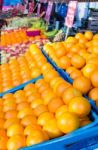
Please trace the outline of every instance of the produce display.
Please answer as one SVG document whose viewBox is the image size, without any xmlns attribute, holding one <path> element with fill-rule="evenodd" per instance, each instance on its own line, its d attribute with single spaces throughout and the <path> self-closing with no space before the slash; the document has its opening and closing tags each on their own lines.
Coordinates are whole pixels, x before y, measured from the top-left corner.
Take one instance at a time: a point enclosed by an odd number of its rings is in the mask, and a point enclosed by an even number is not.
<svg viewBox="0 0 98 150">
<path fill-rule="evenodd" d="M 58 30 L 54 29 L 51 31 L 47 31 L 47 29 L 48 27 L 43 19 L 38 19 L 37 21 L 32 23 L 32 29 L 36 30 L 34 29 L 40 29 L 45 36 L 49 38 L 52 37 L 53 37 L 57 34 Z"/>
<path fill-rule="evenodd" d="M 7 31 L 3 33 L 2 31 L 1 35 L 1 39 L 0 44 L 2 47 L 6 47 L 10 45 L 19 44 L 24 43 L 35 40 L 35 41 L 38 40 L 42 39 L 46 39 L 46 36 L 42 35 L 33 37 L 28 37 L 26 34 L 27 29 L 23 28 L 25 29 L 21 28 L 23 29 L 11 30 L 13 31 Z"/>
<path fill-rule="evenodd" d="M 0 42 L 1 48 L 1 52 L 0 50 L 1 56 L 1 63 L 0 61 L 1 65 L 3 63 L 9 62 L 7 61 L 11 58 L 9 57 L 18 57 L 20 55 L 24 54 L 31 44 L 34 43 L 38 45 L 40 47 L 44 44 L 50 41 L 46 38 L 46 36 L 45 35 L 41 35 L 37 36 L 28 37 L 26 34 L 27 29 L 19 29 L 15 30 L 9 31 L 2 33 L 1 38 L 1 44 Z"/>
<path fill-rule="evenodd" d="M 90 119 L 90 116 L 91 106 L 88 100 L 82 96 L 82 93 L 76 89 L 69 83 L 60 77 L 59 75 L 49 63 L 45 61 L 45 59 L 43 55 L 39 49 L 36 45 L 32 45 L 29 50 L 29 51 L 26 52 L 26 56 L 30 55 L 36 63 L 40 68 L 42 73 L 43 73 L 43 78 L 38 80 L 35 84 L 31 83 L 25 86 L 23 90 L 19 90 L 17 91 L 13 94 L 9 93 L 10 94 L 5 94 L 0 100 L 0 116 L 1 120 L 0 127 L 0 132 L 2 135 L 0 142 L 0 149 L 3 149 L 14 150 L 22 147 L 29 146 L 51 139 L 67 134 L 75 130 L 92 122 Z"/>
<path fill-rule="evenodd" d="M 25 17 L 19 18 L 21 17 L 17 17 L 13 18 L 10 22 L 9 20 L 8 26 L 3 28 L 3 30 L 12 29 L 14 29 L 24 27 L 30 27 L 32 22 L 34 21 L 34 23 L 37 19 L 37 17 Z"/>
<path fill-rule="evenodd" d="M 76 37 L 69 37 L 63 42 L 53 43 L 47 44 L 44 46 L 44 50 L 52 60 L 56 63 L 58 67 L 64 69 L 70 76 L 73 80 L 73 86 L 83 94 L 88 94 L 89 97 L 94 100 L 97 106 L 98 106 L 98 72 L 96 68 L 98 67 L 98 34 L 92 35 L 94 34 L 90 31 L 86 31 L 84 34 L 80 33 L 78 33 L 74 36 Z"/>
<path fill-rule="evenodd" d="M 9 63 L 2 64 L 0 67 L 0 93 L 8 90 L 23 83 L 27 82 L 27 81 L 37 77 L 40 75 L 41 75 L 41 71 L 39 67 L 36 63 L 36 62 L 32 57 L 30 54 L 25 53 L 24 56 L 21 56 L 16 59 L 10 59 Z M 45 62 L 45 57 L 44 60 Z"/>
</svg>

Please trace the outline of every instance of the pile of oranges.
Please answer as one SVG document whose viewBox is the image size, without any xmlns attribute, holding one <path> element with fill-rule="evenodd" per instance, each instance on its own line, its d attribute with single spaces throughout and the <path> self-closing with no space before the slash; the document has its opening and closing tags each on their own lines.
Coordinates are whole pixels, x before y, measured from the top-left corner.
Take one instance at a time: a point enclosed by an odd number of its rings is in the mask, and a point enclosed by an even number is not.
<svg viewBox="0 0 98 150">
<path fill-rule="evenodd" d="M 84 126 L 87 124 L 91 123 L 90 119 L 88 116 L 90 112 L 91 108 L 91 107 L 87 99 L 83 98 L 80 92 L 77 90 L 71 85 L 65 81 L 51 68 L 52 74 L 56 73 L 56 76 L 51 79 L 51 80 L 47 82 L 45 81 L 51 77 L 43 79 L 45 78 L 39 80 L 34 84 L 31 83 L 25 86 L 23 90 L 19 90 L 13 94 L 9 93 L 10 94 L 5 94 L 3 98 L 0 99 L 0 149 L 16 150 L 19 148 L 36 144 L 47 140 L 67 134 L 75 130 L 80 127 Z M 42 68 L 42 69 L 45 74 L 51 74 L 48 72 L 46 73 L 46 68 L 50 70 L 51 64 L 50 66 L 47 62 Z"/>
<path fill-rule="evenodd" d="M 4 47 L 8 47 L 7 46 L 16 44 L 25 43 L 29 41 L 38 41 L 42 39 L 46 39 L 46 36 L 42 35 L 33 37 L 28 37 L 26 34 L 26 29 L 16 29 L 18 30 L 13 30 L 9 32 L 5 32 L 1 34 L 1 36 L 0 45 Z"/>
<path fill-rule="evenodd" d="M 16 59 L 10 59 L 9 63 L 7 63 L 0 65 L 0 93 L 8 90 L 23 83 L 27 82 L 27 81 L 37 77 L 40 75 L 41 75 L 41 71 L 39 67 L 36 63 L 36 62 L 30 54 L 25 53 L 24 56 L 20 56 Z"/>
<path fill-rule="evenodd" d="M 91 106 L 87 99 L 83 97 L 81 92 L 75 88 L 69 83 L 59 76 L 59 75 L 54 69 L 47 61 L 39 49 L 36 45 L 31 45 L 30 49 L 26 52 L 24 57 L 20 57 L 17 61 L 21 60 L 22 68 L 24 68 L 24 60 L 26 61 L 25 66 L 28 62 L 31 68 L 35 65 L 39 67 L 42 74 L 43 74 L 43 78 L 38 80 L 36 83 L 31 83 L 26 85 L 23 90 L 19 90 L 14 93 L 5 94 L 0 100 L 0 150 L 5 150 L 3 149 L 12 150 L 16 150 L 22 147 L 33 145 L 41 142 L 61 136 L 69 133 L 81 127 L 91 123 L 89 115 L 91 110 Z M 18 69 L 16 62 L 14 67 Z M 9 65 L 12 64 L 10 60 Z M 30 62 L 32 58 L 33 62 Z M 27 62 L 26 57 L 28 60 Z"/>
<path fill-rule="evenodd" d="M 74 36 L 76 37 L 68 37 L 65 42 L 61 42 L 50 44 L 46 44 L 44 47 L 45 52 L 46 52 L 57 65 L 58 66 L 66 71 L 74 81 L 73 82 L 73 86 L 77 89 L 84 94 L 88 94 L 88 96 L 94 100 L 97 106 L 98 106 L 98 72 L 96 68 L 98 68 L 98 34 L 92 35 L 94 34 L 90 31 L 86 31 L 84 34 L 80 33 L 78 33 Z"/>
</svg>

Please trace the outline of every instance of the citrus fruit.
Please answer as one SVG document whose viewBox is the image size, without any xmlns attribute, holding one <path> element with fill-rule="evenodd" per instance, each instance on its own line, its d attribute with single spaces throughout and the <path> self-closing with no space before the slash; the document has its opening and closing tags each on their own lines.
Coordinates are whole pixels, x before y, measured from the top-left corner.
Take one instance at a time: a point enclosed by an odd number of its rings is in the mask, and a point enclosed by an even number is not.
<svg viewBox="0 0 98 150">
<path fill-rule="evenodd" d="M 48 104 L 48 108 L 50 112 L 55 113 L 58 108 L 64 104 L 62 100 L 61 99 L 57 97 L 58 98 L 55 98 L 51 99 L 51 100 Z"/>
<path fill-rule="evenodd" d="M 63 135 L 59 128 L 58 127 L 57 122 L 55 118 L 52 119 L 47 121 L 47 123 L 43 126 L 43 130 L 47 132 L 50 138 L 53 138 L 58 137 L 62 135 Z"/>
<path fill-rule="evenodd" d="M 77 78 L 76 78 L 73 83 L 74 88 L 75 88 L 84 94 L 85 94 L 89 91 L 91 87 L 91 83 L 89 79 L 85 77 L 81 76 Z"/>
<path fill-rule="evenodd" d="M 78 96 L 82 96 L 81 92 L 74 88 L 74 87 L 70 87 L 66 89 L 63 94 L 63 100 L 65 104 L 69 104 L 70 100 L 74 97 Z"/>
<path fill-rule="evenodd" d="M 77 129 L 78 127 L 79 129 L 80 124 L 79 119 L 74 113 L 66 112 L 67 113 L 63 113 L 57 120 L 57 124 L 59 128 L 62 132 L 66 134 L 71 132 Z"/>
<path fill-rule="evenodd" d="M 75 113 L 76 114 L 80 117 L 84 117 L 88 115 L 89 114 L 91 110 L 91 106 L 87 99 L 81 96 L 79 97 L 75 97 L 70 100 L 69 105 L 69 111 Z"/>
<path fill-rule="evenodd" d="M 22 135 L 14 135 L 8 139 L 7 145 L 7 149 L 10 150 L 16 150 L 25 146 L 26 146 L 26 140 L 24 136 Z"/>
<path fill-rule="evenodd" d="M 43 113 L 39 116 L 37 121 L 39 125 L 44 126 L 47 122 L 49 120 L 53 118 L 55 116 L 51 113 L 49 112 L 45 112 Z"/>
<path fill-rule="evenodd" d="M 83 67 L 84 66 L 86 62 L 85 59 L 81 56 L 77 54 L 75 54 L 71 59 L 71 63 L 74 67 L 79 69 Z"/>
<path fill-rule="evenodd" d="M 92 73 L 90 77 L 92 85 L 97 88 L 98 86 L 98 71 L 96 70 L 93 72 Z"/>
</svg>

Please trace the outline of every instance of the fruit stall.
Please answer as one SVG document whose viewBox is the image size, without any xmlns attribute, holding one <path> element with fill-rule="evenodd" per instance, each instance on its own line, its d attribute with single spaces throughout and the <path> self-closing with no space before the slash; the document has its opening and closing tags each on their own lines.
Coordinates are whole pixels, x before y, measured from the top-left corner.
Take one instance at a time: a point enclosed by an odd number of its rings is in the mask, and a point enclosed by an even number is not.
<svg viewBox="0 0 98 150">
<path fill-rule="evenodd" d="M 88 14 L 86 20 L 90 26 L 89 20 L 91 13 L 97 20 L 98 9 L 97 11 L 98 2 L 94 2 L 86 1 L 88 2 L 73 1 L 59 2 L 50 1 L 48 2 L 43 0 L 37 1 L 27 1 L 15 0 L 9 1 L 5 0 L 1 2 L 0 21 L 0 150 L 48 150 L 52 149 L 61 150 L 98 150 L 98 30 L 97 25 L 93 23 L 96 28 L 93 30 L 87 26 L 80 26 L 80 20 L 75 19 L 80 3 L 83 7 L 85 3 Z M 92 4 L 94 8 L 91 9 Z"/>
</svg>

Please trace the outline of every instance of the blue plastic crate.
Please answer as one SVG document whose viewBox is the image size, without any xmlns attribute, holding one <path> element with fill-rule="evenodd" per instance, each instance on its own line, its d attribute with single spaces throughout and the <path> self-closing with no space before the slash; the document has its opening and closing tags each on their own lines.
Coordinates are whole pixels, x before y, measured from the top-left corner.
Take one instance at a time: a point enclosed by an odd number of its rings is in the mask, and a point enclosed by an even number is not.
<svg viewBox="0 0 98 150">
<path fill-rule="evenodd" d="M 4 97 L 2 96 L 8 93 L 12 93 L 23 88 L 24 87 L 28 84 L 32 82 L 33 83 L 35 83 L 37 80 L 42 78 L 42 74 L 41 76 L 38 76 L 38 77 L 28 81 L 18 86 L 16 86 L 16 87 L 6 91 L 2 93 L 0 93 L 0 97 Z"/>
<path fill-rule="evenodd" d="M 47 60 L 55 69 L 60 75 L 62 78 L 72 84 L 73 83 L 73 79 L 71 79 L 71 78 L 67 72 L 57 66 L 55 62 L 49 57 L 43 49 L 42 48 L 42 53 L 43 53 Z M 98 109 L 95 104 L 94 100 L 91 99 L 86 95 L 83 96 L 86 97 L 92 104 L 93 109 L 95 110 L 98 115 Z"/>
<path fill-rule="evenodd" d="M 49 150 L 55 148 L 57 150 L 80 150 L 75 148 L 78 146 L 80 148 L 85 148 L 91 146 L 96 147 L 96 143 L 98 143 L 97 129 L 95 130 L 96 127 L 94 126 L 98 125 L 98 119 L 95 111 L 92 108 L 90 115 L 90 117 L 92 121 L 93 122 L 89 124 L 74 131 L 69 134 L 66 135 L 61 137 L 57 138 L 44 142 L 40 144 L 37 144 L 32 146 L 21 148 L 20 150 Z M 40 76 L 23 84 L 17 88 L 15 88 L 9 91 L 9 93 L 13 93 L 24 88 L 26 85 L 30 83 L 34 83 L 38 80 L 44 77 L 42 76 Z M 92 140 L 92 145 L 90 145 L 90 144 Z M 83 142 L 82 146 L 81 143 L 81 142 Z M 90 101 L 91 105 L 92 107 L 92 104 Z M 91 136 L 90 138 L 88 137 Z M 2 96 L 3 98 L 3 95 Z M 88 142 L 85 142 L 86 141 Z"/>
<path fill-rule="evenodd" d="M 81 128 L 67 135 L 57 138 L 47 141 L 42 143 L 27 147 L 22 148 L 19 150 L 48 150 L 52 149 L 59 150 L 95 150 L 93 149 L 98 148 L 98 127 L 87 128 L 87 126 L 82 128 Z"/>
</svg>

